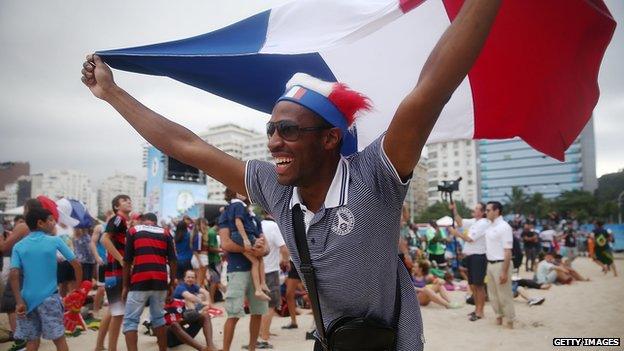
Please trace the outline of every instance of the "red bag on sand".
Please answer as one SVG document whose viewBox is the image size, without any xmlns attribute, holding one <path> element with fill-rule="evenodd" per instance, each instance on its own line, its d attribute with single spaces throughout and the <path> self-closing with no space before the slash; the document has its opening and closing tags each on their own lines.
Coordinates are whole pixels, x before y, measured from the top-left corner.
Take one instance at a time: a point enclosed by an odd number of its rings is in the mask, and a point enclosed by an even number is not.
<svg viewBox="0 0 624 351">
<path fill-rule="evenodd" d="M 66 312 L 64 314 L 64 325 L 66 333 L 74 333 L 79 326 L 83 330 L 87 330 L 87 327 L 80 313 L 80 311 L 84 304 L 89 291 L 91 290 L 92 282 L 85 280 L 81 284 L 79 289 L 75 290 L 66 296 L 63 300 L 64 307 Z"/>
</svg>

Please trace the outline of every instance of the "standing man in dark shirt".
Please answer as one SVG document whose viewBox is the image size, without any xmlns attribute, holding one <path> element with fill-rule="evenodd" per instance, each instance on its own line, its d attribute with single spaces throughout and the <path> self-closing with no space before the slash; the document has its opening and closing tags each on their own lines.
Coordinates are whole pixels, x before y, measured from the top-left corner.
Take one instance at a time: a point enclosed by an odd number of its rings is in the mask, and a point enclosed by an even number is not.
<svg viewBox="0 0 624 351">
<path fill-rule="evenodd" d="M 566 250 L 566 255 L 568 258 L 568 263 L 575 259 L 578 254 L 577 245 L 577 233 L 573 226 L 571 222 L 566 224 L 563 236 L 564 242 L 564 246 Z"/>
<path fill-rule="evenodd" d="M 106 226 L 105 231 L 101 241 L 107 252 L 107 260 L 105 268 L 105 289 L 109 305 L 107 314 L 102 320 L 109 318 L 110 322 L 108 330 L 104 328 L 97 332 L 103 334 L 109 332 L 109 342 L 108 351 L 117 351 L 117 343 L 125 309 L 124 302 L 121 297 L 122 291 L 123 261 L 123 257 L 125 250 L 126 233 L 128 228 L 129 215 L 132 210 L 132 202 L 129 196 L 121 194 L 114 197 L 112 201 L 112 208 L 115 213 L 109 220 Z M 98 335 L 98 339 L 102 339 L 105 335 Z"/>
<path fill-rule="evenodd" d="M 528 273 L 529 271 L 534 272 L 535 267 L 535 263 L 540 246 L 539 242 L 539 238 L 538 234 L 534 231 L 533 226 L 530 222 L 526 222 L 523 227 L 523 230 L 521 234 L 521 238 L 523 242 L 526 259 L 525 264 L 525 269 Z"/>
<path fill-rule="evenodd" d="M 250 350 L 255 350 L 259 334 L 262 315 L 266 314 L 268 310 L 268 303 L 257 298 L 251 276 L 252 263 L 245 257 L 244 253 L 254 254 L 257 258 L 264 256 L 266 250 L 264 237 L 259 237 L 251 249 L 244 248 L 241 235 L 237 233 L 237 229 L 234 222 L 238 215 L 247 211 L 244 203 L 236 198 L 236 193 L 229 189 L 225 190 L 225 199 L 230 203 L 226 208 L 219 221 L 220 228 L 219 233 L 223 250 L 227 253 L 228 264 L 227 269 L 227 279 L 228 283 L 225 307 L 228 317 L 224 326 L 224 332 L 223 351 L 229 351 L 233 338 L 236 325 L 239 319 L 245 316 L 243 305 L 246 296 L 249 303 L 250 315 L 250 338 L 248 346 Z M 248 218 L 243 225 L 251 238 L 255 227 L 254 223 Z"/>
<path fill-rule="evenodd" d="M 166 351 L 167 345 L 164 312 L 165 299 L 171 298 L 177 265 L 175 247 L 171 236 L 168 230 L 157 226 L 157 216 L 151 212 L 142 216 L 143 223 L 129 229 L 126 238 L 123 273 L 123 285 L 122 300 L 126 302 L 123 326 L 128 351 L 136 351 L 138 338 L 137 331 L 141 315 L 147 302 L 149 303 L 151 326 L 157 337 L 158 346 L 160 351 Z M 169 283 L 167 277 L 167 265 L 169 265 Z"/>
</svg>

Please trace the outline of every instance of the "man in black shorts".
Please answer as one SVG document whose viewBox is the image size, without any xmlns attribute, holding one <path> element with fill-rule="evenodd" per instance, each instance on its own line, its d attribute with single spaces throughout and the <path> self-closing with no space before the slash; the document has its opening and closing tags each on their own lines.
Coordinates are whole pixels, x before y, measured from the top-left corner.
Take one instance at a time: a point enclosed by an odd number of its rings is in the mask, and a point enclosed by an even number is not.
<svg viewBox="0 0 624 351">
<path fill-rule="evenodd" d="M 451 234 L 464 240 L 465 244 L 463 250 L 465 257 L 463 261 L 468 273 L 468 281 L 474 297 L 475 305 L 475 310 L 469 316 L 469 321 L 474 321 L 483 318 L 485 301 L 486 296 L 484 280 L 486 275 L 487 263 L 485 237 L 485 230 L 490 226 L 490 222 L 485 218 L 485 205 L 482 203 L 477 203 L 473 210 L 473 219 L 464 219 L 458 214 L 454 202 L 449 206 L 453 212 L 459 231 L 449 226 L 449 230 Z"/>
<path fill-rule="evenodd" d="M 105 276 L 105 287 L 107 299 L 109 303 L 108 313 L 103 320 L 109 318 L 110 322 L 108 330 L 108 350 L 113 351 L 117 351 L 117 343 L 125 310 L 125 305 L 122 299 L 122 279 L 123 257 L 125 250 L 125 241 L 132 209 L 132 202 L 129 196 L 125 195 L 116 195 L 112 201 L 112 208 L 115 214 L 108 222 L 104 230 L 104 234 L 101 240 L 107 251 L 107 262 L 104 274 Z M 98 332 L 98 340 L 102 340 L 107 331 L 101 328 Z"/>
<path fill-rule="evenodd" d="M 301 280 L 296 270 L 292 261 L 290 261 L 290 266 L 288 271 L 288 275 L 286 281 L 286 300 L 291 320 L 288 325 L 282 326 L 282 329 L 297 329 L 298 327 L 296 316 L 296 291 L 298 287 L 301 283 Z"/>
</svg>

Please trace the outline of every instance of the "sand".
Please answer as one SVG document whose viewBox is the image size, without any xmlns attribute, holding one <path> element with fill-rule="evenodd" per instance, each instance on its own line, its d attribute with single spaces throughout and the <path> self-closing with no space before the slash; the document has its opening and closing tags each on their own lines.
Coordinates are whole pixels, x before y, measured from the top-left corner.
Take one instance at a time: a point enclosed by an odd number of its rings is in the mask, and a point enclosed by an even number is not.
<svg viewBox="0 0 624 351">
<path fill-rule="evenodd" d="M 582 274 L 590 278 L 591 282 L 576 282 L 572 285 L 554 286 L 549 291 L 537 290 L 528 290 L 532 296 L 542 296 L 546 298 L 544 305 L 531 307 L 518 297 L 515 301 L 517 319 L 515 329 L 509 330 L 495 325 L 492 309 L 486 304 L 486 318 L 475 322 L 468 321 L 466 315 L 474 308 L 470 304 L 458 309 L 448 310 L 433 304 L 422 308 L 426 342 L 425 349 L 433 351 L 442 350 L 459 350 L 463 351 L 478 350 L 581 350 L 578 348 L 552 347 L 553 337 L 618 337 L 624 340 L 624 278 L 601 274 L 599 267 L 586 258 L 578 258 L 574 263 L 574 267 Z M 299 330 L 282 330 L 281 326 L 288 323 L 289 318 L 275 317 L 272 326 L 272 333 L 276 334 L 271 340 L 275 350 L 312 350 L 313 342 L 304 340 L 305 330 L 312 324 L 312 316 L 308 314 L 298 316 Z M 97 332 L 89 331 L 78 337 L 67 339 L 71 350 L 92 350 Z M 241 350 L 241 345 L 247 342 L 249 317 L 245 317 L 239 321 L 232 350 Z M 213 331 L 217 345 L 222 345 L 224 316 L 213 319 Z M 141 335 L 139 350 L 156 350 L 155 338 Z M 48 341 L 43 341 L 40 350 L 54 350 L 54 345 Z M 461 302 L 465 293 L 457 291 L 451 293 L 452 298 Z M 624 273 L 624 259 L 620 258 L 616 262 L 619 273 Z M 171 350 L 184 351 L 193 349 L 186 346 L 179 346 Z M 125 350 L 124 340 L 120 337 L 119 350 Z M 0 350 L 8 350 L 9 343 L 0 344 Z M 4 314 L 0 319 L 0 324 L 6 324 L 6 319 Z M 615 348 L 594 348 L 597 349 L 621 350 L 623 347 Z M 520 274 L 525 277 L 530 276 L 525 273 Z M 198 341 L 203 337 L 198 335 Z"/>
</svg>

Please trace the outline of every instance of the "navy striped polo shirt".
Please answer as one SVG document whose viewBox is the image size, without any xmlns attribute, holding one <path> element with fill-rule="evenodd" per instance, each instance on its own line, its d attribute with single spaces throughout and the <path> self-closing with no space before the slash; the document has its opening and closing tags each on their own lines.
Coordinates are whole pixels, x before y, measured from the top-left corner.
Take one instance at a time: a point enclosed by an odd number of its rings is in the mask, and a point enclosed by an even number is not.
<svg viewBox="0 0 624 351">
<path fill-rule="evenodd" d="M 400 280 L 401 309 L 399 313 L 397 350 L 404 351 L 422 350 L 424 342 L 422 323 L 419 306 L 410 276 L 398 257 L 398 245 L 402 204 L 408 189 L 409 181 L 403 183 L 383 150 L 381 136 L 362 151 L 340 160 L 324 204 L 317 213 L 312 213 L 301 204 L 296 187 L 280 185 L 277 181 L 276 166 L 271 163 L 253 160 L 247 162 L 245 180 L 248 194 L 251 201 L 260 205 L 274 216 L 296 267 L 301 277 L 299 256 L 297 252 L 292 221 L 292 207 L 298 203 L 304 211 L 309 249 L 316 276 L 323 319 L 326 329 L 332 320 L 344 315 L 370 317 L 392 325 L 395 313 L 396 279 Z"/>
</svg>

